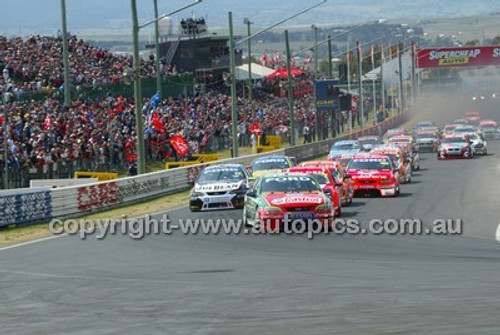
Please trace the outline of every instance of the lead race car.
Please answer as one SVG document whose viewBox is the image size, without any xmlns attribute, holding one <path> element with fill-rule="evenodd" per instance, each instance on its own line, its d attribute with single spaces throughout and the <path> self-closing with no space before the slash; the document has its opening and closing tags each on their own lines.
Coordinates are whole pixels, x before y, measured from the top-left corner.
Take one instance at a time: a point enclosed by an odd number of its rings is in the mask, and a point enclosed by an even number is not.
<svg viewBox="0 0 500 335">
<path fill-rule="evenodd" d="M 222 164 L 207 167 L 201 171 L 190 194 L 189 207 L 191 212 L 224 209 L 242 208 L 244 204 L 244 198 L 248 188 L 248 177 L 246 169 L 241 164 Z"/>
<path fill-rule="evenodd" d="M 246 223 L 250 225 L 264 225 L 264 230 L 269 230 L 274 231 L 281 230 L 286 222 L 294 224 L 298 220 L 318 220 L 325 228 L 329 228 L 333 222 L 335 209 L 328 195 L 324 194 L 321 187 L 313 176 L 296 174 L 292 175 L 282 174 L 275 174 L 261 177 L 256 180 L 252 187 L 247 193 L 245 199 L 245 204 L 243 212 L 243 218 Z"/>
</svg>

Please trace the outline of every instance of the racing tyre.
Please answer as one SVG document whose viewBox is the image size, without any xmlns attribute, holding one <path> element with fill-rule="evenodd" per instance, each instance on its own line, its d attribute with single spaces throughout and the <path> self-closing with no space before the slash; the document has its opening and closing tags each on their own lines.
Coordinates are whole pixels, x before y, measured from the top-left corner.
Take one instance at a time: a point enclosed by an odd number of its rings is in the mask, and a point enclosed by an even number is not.
<svg viewBox="0 0 500 335">
<path fill-rule="evenodd" d="M 243 225 L 246 226 L 250 226 L 250 224 L 248 222 L 247 217 L 247 213 L 246 206 L 244 206 L 243 209 Z"/>
<path fill-rule="evenodd" d="M 483 156 L 487 156 L 488 155 L 487 150 L 488 149 L 484 149 L 483 154 Z"/>
</svg>

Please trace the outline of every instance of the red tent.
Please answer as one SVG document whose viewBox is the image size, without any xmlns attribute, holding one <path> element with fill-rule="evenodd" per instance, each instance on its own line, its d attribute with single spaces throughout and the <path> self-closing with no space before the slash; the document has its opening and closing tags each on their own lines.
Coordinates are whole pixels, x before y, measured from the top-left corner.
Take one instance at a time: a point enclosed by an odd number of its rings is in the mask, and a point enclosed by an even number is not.
<svg viewBox="0 0 500 335">
<path fill-rule="evenodd" d="M 283 68 L 277 69 L 277 70 L 267 76 L 266 78 L 274 78 L 278 77 L 281 78 L 286 78 L 288 75 L 287 68 L 285 67 Z M 292 76 L 296 76 L 300 75 L 305 74 L 305 71 L 302 70 L 297 68 L 291 67 L 291 72 Z"/>
</svg>

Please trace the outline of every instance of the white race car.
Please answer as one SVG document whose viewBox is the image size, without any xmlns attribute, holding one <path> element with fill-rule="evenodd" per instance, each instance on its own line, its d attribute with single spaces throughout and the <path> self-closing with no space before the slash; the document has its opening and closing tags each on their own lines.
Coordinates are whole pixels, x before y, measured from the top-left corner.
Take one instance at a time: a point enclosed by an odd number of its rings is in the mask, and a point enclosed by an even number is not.
<svg viewBox="0 0 500 335">
<path fill-rule="evenodd" d="M 248 177 L 247 170 L 240 164 L 222 164 L 207 167 L 201 171 L 190 194 L 189 207 L 191 211 L 203 211 L 221 209 L 226 209 L 243 208 L 245 195 L 248 189 Z"/>
</svg>

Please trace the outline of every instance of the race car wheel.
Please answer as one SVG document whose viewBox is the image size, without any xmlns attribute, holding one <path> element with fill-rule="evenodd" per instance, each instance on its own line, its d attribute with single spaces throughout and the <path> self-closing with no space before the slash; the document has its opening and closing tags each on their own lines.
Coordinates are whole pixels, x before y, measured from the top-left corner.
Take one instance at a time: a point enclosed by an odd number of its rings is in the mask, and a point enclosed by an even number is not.
<svg viewBox="0 0 500 335">
<path fill-rule="evenodd" d="M 412 178 L 411 174 L 407 174 L 406 181 L 406 183 L 411 183 L 412 179 Z"/>
<path fill-rule="evenodd" d="M 488 154 L 487 155 L 487 150 L 486 147 L 483 151 L 483 156 L 487 156 Z"/>
<path fill-rule="evenodd" d="M 399 186 L 398 186 L 395 191 L 395 196 L 398 196 L 400 194 L 400 190 Z"/>
</svg>

